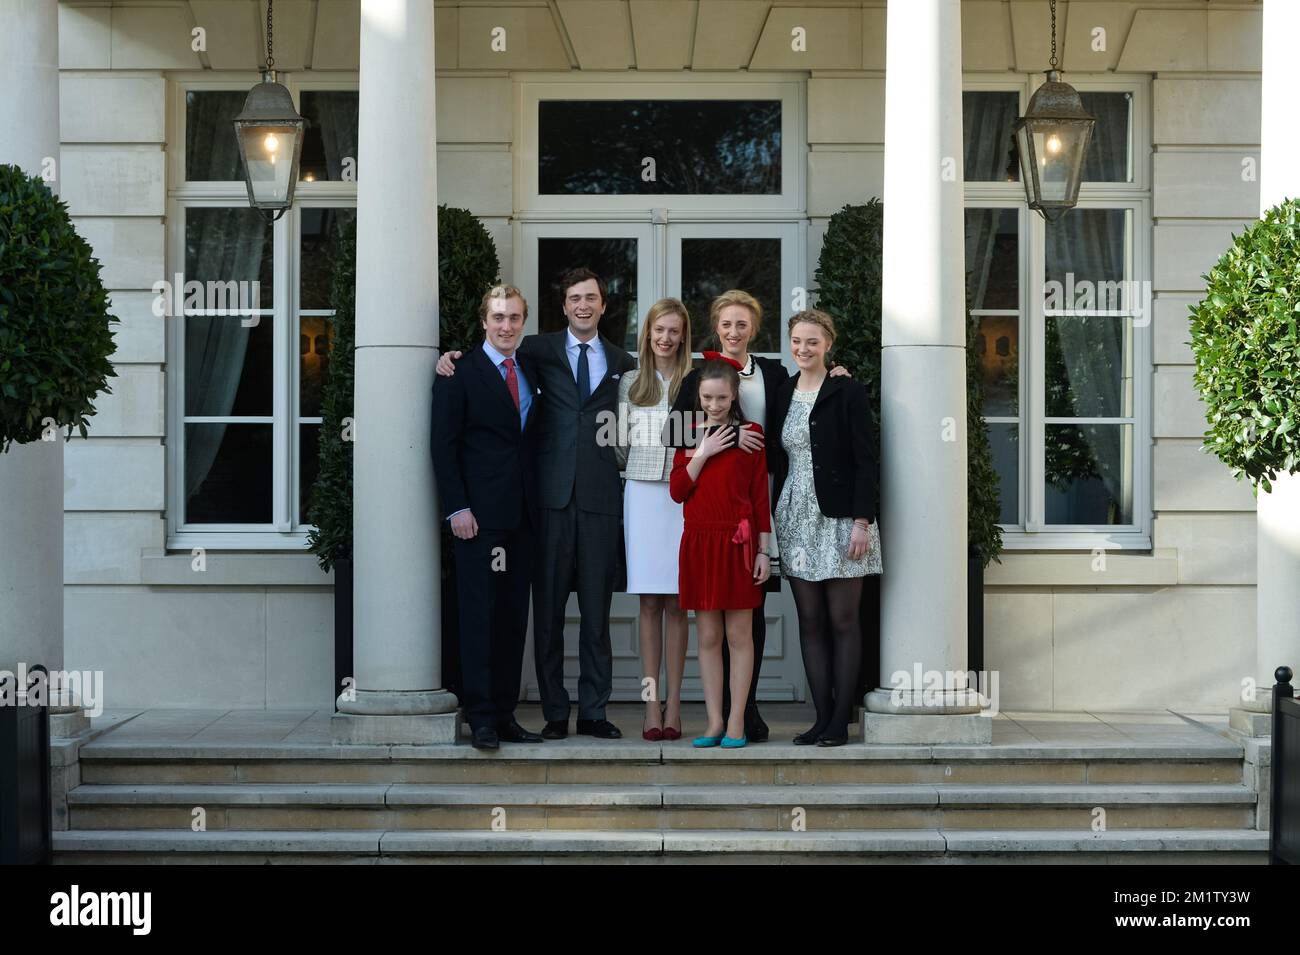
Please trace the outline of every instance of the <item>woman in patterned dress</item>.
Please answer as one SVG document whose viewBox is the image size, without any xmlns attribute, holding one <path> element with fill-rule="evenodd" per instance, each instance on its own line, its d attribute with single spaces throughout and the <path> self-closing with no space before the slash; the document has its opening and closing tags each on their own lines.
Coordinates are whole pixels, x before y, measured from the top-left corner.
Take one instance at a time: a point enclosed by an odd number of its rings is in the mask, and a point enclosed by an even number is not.
<svg viewBox="0 0 1300 955">
<path fill-rule="evenodd" d="M 863 576 L 882 573 L 879 533 L 875 513 L 875 471 L 871 417 L 866 387 L 848 378 L 828 376 L 826 355 L 836 336 L 831 316 L 819 310 L 805 310 L 789 318 L 790 351 L 800 371 L 781 387 L 771 419 L 775 435 L 770 442 L 774 457 L 776 534 L 798 611 L 802 656 L 817 715 L 814 726 L 794 738 L 794 744 L 832 746 L 846 743 L 861 664 L 862 642 L 859 613 Z"/>
</svg>

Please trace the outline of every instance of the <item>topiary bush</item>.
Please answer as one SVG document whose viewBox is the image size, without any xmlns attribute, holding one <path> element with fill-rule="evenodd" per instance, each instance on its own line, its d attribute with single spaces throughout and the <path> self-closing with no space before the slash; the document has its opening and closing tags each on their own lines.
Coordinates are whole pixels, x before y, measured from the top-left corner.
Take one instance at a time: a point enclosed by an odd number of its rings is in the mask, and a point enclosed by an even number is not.
<svg viewBox="0 0 1300 955">
<path fill-rule="evenodd" d="M 1205 298 L 1190 310 L 1191 347 L 1195 361 L 1194 382 L 1205 404 L 1208 427 L 1202 449 L 1211 451 L 1230 468 L 1236 479 L 1248 478 L 1257 497 L 1260 485 L 1269 493 L 1278 472 L 1295 473 L 1300 466 L 1300 336 L 1297 332 L 1297 317 L 1300 313 L 1300 202 L 1292 198 L 1273 208 L 1238 237 L 1206 276 Z"/>
<path fill-rule="evenodd" d="M 318 476 L 311 490 L 309 546 L 323 569 L 329 571 L 336 560 L 352 558 L 352 441 L 343 439 L 345 419 L 354 415 L 355 279 L 355 223 L 342 235 L 333 269 L 330 301 L 333 309 L 334 338 L 330 361 L 330 376 L 323 389 Z M 439 332 L 441 350 L 467 350 L 479 341 L 478 307 L 483 293 L 499 279 L 499 259 L 491 236 L 475 216 L 467 210 L 438 206 Z M 446 578 L 452 571 L 452 537 L 446 521 L 440 521 L 443 535 L 442 572 Z M 427 394 L 412 398 L 428 401 Z"/>
<path fill-rule="evenodd" d="M 865 385 L 870 397 L 876 445 L 873 451 L 879 468 L 881 423 L 881 308 L 883 204 L 875 197 L 863 205 L 845 205 L 829 221 L 816 272 L 817 306 L 835 317 L 837 334 L 832 359 L 846 366 L 853 377 Z M 983 419 L 983 385 L 978 356 L 973 345 L 979 326 L 967 313 L 968 541 L 971 546 L 979 546 L 984 566 L 998 558 L 1001 548 L 999 476 L 994 468 L 986 424 Z M 879 494 L 879 474 L 875 483 Z"/>
<path fill-rule="evenodd" d="M 51 419 L 71 437 L 73 426 L 87 436 L 87 418 L 95 413 L 94 400 L 99 393 L 111 393 L 106 379 L 116 376 L 109 358 L 115 349 L 111 324 L 119 321 L 110 314 L 108 295 L 100 279 L 100 265 L 88 243 L 78 234 L 70 221 L 66 204 L 56 197 L 39 177 L 30 177 L 15 165 L 0 165 L 0 453 L 13 444 L 40 440 L 46 419 Z"/>
</svg>

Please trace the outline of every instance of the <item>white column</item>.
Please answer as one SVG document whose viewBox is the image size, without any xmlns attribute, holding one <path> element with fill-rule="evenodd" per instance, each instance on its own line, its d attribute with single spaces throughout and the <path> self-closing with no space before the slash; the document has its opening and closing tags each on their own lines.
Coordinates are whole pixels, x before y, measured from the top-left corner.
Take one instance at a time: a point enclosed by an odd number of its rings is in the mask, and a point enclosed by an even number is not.
<svg viewBox="0 0 1300 955">
<path fill-rule="evenodd" d="M 1282 664 L 1300 672 L 1300 475 L 1279 474 L 1270 493 L 1257 495 L 1257 692 L 1255 700 L 1244 703 L 1247 710 L 1268 711 L 1275 669 Z M 1300 198 L 1300 129 L 1295 116 L 1295 41 L 1300 38 L 1300 4 L 1292 0 L 1265 0 L 1263 12 L 1263 39 L 1261 119 L 1260 214 L 1288 198 Z"/>
<path fill-rule="evenodd" d="M 453 741 L 457 727 L 456 698 L 441 687 L 439 529 L 430 451 L 430 400 L 438 327 L 434 25 L 434 0 L 361 0 L 359 142 L 365 145 L 358 167 L 354 487 L 354 618 L 355 700 L 345 690 L 333 721 L 336 742 L 412 743 Z"/>
<path fill-rule="evenodd" d="M 990 738 L 991 720 L 980 718 L 981 698 L 960 680 L 943 682 L 940 692 L 924 692 L 933 675 L 967 671 L 967 482 L 961 39 L 959 0 L 889 0 L 887 30 L 882 308 L 882 544 L 888 569 L 882 579 L 881 672 L 885 686 L 868 694 L 863 737 L 869 742 L 984 742 Z"/>
<path fill-rule="evenodd" d="M 0 457 L 0 540 L 4 555 L 0 562 L 0 669 L 17 671 L 19 665 L 43 664 L 52 672 L 64 667 L 63 600 L 63 475 L 64 441 L 62 433 L 57 440 L 14 445 Z M 57 4 L 48 0 L 0 0 L 0 142 L 0 163 L 15 164 L 34 177 L 53 169 L 55 178 L 47 184 L 58 193 L 59 123 L 58 25 Z M 52 730 L 57 736 L 76 732 L 86 720 L 79 715 L 73 722 L 52 720 Z M 58 707 L 57 712 L 70 712 L 73 707 Z"/>
</svg>

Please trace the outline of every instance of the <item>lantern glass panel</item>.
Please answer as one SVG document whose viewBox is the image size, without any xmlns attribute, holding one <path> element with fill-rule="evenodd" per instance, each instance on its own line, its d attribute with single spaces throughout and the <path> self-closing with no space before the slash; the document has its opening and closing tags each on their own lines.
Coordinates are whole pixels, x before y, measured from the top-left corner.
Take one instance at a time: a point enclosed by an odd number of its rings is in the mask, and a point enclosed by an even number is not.
<svg viewBox="0 0 1300 955">
<path fill-rule="evenodd" d="M 240 129 L 240 146 L 253 198 L 257 205 L 272 207 L 287 205 L 291 197 L 295 159 L 301 147 L 301 127 L 296 125 L 274 124 L 243 124 Z"/>
</svg>

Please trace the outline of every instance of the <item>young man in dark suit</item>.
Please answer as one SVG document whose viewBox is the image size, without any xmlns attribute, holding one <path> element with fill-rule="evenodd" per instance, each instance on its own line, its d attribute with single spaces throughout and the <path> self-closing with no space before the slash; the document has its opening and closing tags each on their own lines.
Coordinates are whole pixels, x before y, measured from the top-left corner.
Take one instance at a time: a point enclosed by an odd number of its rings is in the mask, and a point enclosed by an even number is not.
<svg viewBox="0 0 1300 955">
<path fill-rule="evenodd" d="M 609 620 L 622 544 L 622 489 L 614 445 L 603 445 L 596 439 L 606 415 L 616 415 L 619 379 L 636 365 L 629 353 L 597 332 L 607 301 L 605 285 L 595 273 L 583 268 L 570 270 L 561 280 L 562 303 L 568 326 L 563 330 L 527 337 L 519 350 L 536 371 L 542 395 L 538 426 L 538 478 L 540 505 L 540 557 L 534 590 L 534 636 L 536 665 L 546 725 L 542 735 L 551 740 L 567 736 L 570 701 L 563 679 L 565 608 L 570 591 L 576 589 L 580 609 L 578 734 L 619 739 L 621 731 L 605 718 L 612 687 L 612 653 Z M 457 354 L 453 351 L 439 360 L 438 374 L 452 374 Z"/>
<path fill-rule="evenodd" d="M 537 375 L 530 361 L 519 352 L 528 305 L 513 286 L 501 285 L 488 290 L 479 306 L 485 341 L 461 360 L 456 377 L 435 377 L 432 398 L 432 455 L 441 506 L 453 532 L 458 586 L 464 710 L 477 749 L 497 749 L 500 741 L 540 743 L 544 737 L 521 727 L 515 718 L 526 638 L 529 594 L 538 529 L 538 497 L 536 485 Z"/>
</svg>

